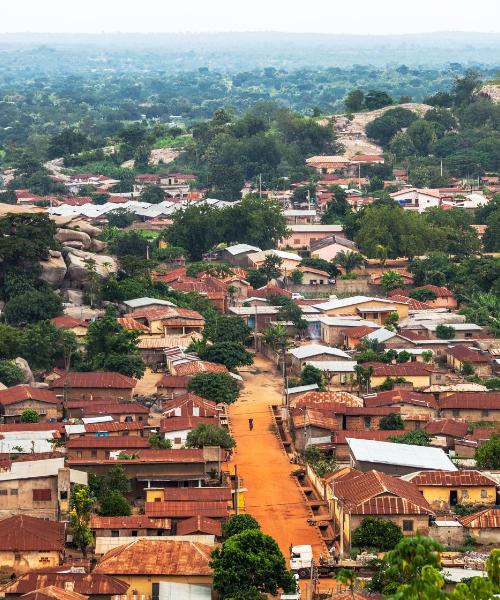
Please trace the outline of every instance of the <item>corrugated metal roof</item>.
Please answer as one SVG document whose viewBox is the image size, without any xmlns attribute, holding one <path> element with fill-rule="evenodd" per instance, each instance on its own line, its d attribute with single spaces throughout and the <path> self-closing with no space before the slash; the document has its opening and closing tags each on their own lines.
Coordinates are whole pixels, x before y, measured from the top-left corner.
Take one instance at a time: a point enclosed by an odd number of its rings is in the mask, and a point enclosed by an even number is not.
<svg viewBox="0 0 500 600">
<path fill-rule="evenodd" d="M 50 521 L 24 515 L 17 515 L 0 521 L 0 550 L 13 552 L 18 551 L 63 551 L 65 542 L 65 523 Z"/>
<path fill-rule="evenodd" d="M 126 516 L 108 517 L 93 515 L 90 521 L 90 528 L 95 529 L 170 529 L 171 524 L 169 520 L 163 520 L 160 527 L 158 520 L 153 520 L 145 515 L 134 515 Z"/>
<path fill-rule="evenodd" d="M 213 501 L 211 502 L 225 501 L 227 502 L 231 500 L 232 496 L 231 488 L 227 487 L 194 487 L 190 488 L 164 488 L 165 496 L 166 501 L 179 501 L 202 502 Z"/>
<path fill-rule="evenodd" d="M 214 518 L 226 518 L 228 515 L 228 501 L 165 501 L 163 502 L 146 502 L 144 509 L 146 515 L 152 518 L 159 517 L 173 518 L 192 517 L 197 515 Z"/>
<path fill-rule="evenodd" d="M 218 537 L 222 536 L 222 527 L 220 521 L 219 521 L 198 515 L 181 521 L 177 525 L 177 535 L 187 535 L 195 533 L 204 533 L 214 535 Z"/>
<path fill-rule="evenodd" d="M 289 350 L 288 353 L 298 359 L 303 359 L 322 354 L 326 354 L 338 357 L 349 359 L 350 357 L 347 353 L 337 348 L 332 347 L 319 344 L 310 344 L 297 347 Z"/>
<path fill-rule="evenodd" d="M 59 401 L 55 394 L 51 390 L 23 385 L 19 385 L 5 389 L 0 390 L 0 404 L 5 405 L 9 405 L 28 400 L 33 400 L 44 403 L 55 404 L 59 403 Z"/>
<path fill-rule="evenodd" d="M 85 436 L 72 439 L 66 442 L 66 448 L 69 449 L 92 448 L 115 449 L 146 449 L 151 447 L 147 439 L 137 436 Z"/>
<path fill-rule="evenodd" d="M 463 526 L 469 528 L 487 529 L 492 528 L 496 529 L 500 528 L 500 508 L 492 507 L 464 517 L 459 519 Z"/>
<path fill-rule="evenodd" d="M 87 600 L 88 597 L 77 592 L 54 586 L 48 586 L 46 587 L 37 589 L 25 594 L 22 596 L 23 600 Z"/>
<path fill-rule="evenodd" d="M 438 471 L 423 471 L 407 475 L 402 478 L 413 483 L 418 486 L 425 486 L 454 487 L 460 486 L 471 487 L 481 487 L 496 486 L 496 482 L 484 475 L 479 470 L 460 470 L 452 472 L 436 470 Z"/>
<path fill-rule="evenodd" d="M 135 379 L 128 377 L 116 372 L 66 372 L 50 383 L 50 388 L 60 389 L 65 387 L 70 388 L 96 388 L 127 389 L 134 388 L 137 383 Z"/>
<path fill-rule="evenodd" d="M 219 427 L 219 421 L 214 417 L 209 417 L 188 415 L 186 416 L 172 416 L 161 420 L 160 427 L 160 432 L 173 432 L 193 429 L 201 424 L 207 425 L 211 425 L 215 427 Z"/>
<path fill-rule="evenodd" d="M 68 568 L 60 567 L 61 572 L 48 572 L 40 571 L 27 573 L 14 580 L 7 583 L 0 587 L 0 594 L 4 595 L 9 594 L 25 594 L 33 590 L 48 586 L 53 585 L 59 588 L 64 588 L 65 582 L 70 581 L 74 583 L 74 591 L 87 596 L 106 595 L 124 595 L 129 587 L 127 583 L 108 575 L 92 573 L 74 573 L 68 572 Z"/>
<path fill-rule="evenodd" d="M 441 409 L 476 409 L 485 410 L 489 409 L 496 410 L 500 410 L 500 392 L 458 392 L 439 399 L 438 403 Z"/>
<path fill-rule="evenodd" d="M 426 432 L 433 435 L 442 435 L 463 438 L 467 433 L 468 426 L 467 422 L 454 419 L 435 419 L 430 421 L 429 421 L 425 427 Z"/>
</svg>

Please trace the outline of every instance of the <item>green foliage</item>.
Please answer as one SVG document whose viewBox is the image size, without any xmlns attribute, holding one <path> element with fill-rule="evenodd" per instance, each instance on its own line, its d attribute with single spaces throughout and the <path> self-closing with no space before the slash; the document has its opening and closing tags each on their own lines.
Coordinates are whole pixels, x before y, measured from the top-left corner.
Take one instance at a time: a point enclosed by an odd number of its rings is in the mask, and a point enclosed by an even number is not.
<svg viewBox="0 0 500 600">
<path fill-rule="evenodd" d="M 236 317 L 231 317 L 214 313 L 206 320 L 206 325 L 204 330 L 204 334 L 208 339 L 216 344 L 221 343 L 228 342 L 244 344 L 248 341 L 251 333 L 250 329 L 243 319 Z"/>
<path fill-rule="evenodd" d="M 317 384 L 320 391 L 325 389 L 325 383 L 323 374 L 321 370 L 311 365 L 305 365 L 302 370 L 301 373 L 299 385 L 308 385 Z"/>
<path fill-rule="evenodd" d="M 303 272 L 298 270 L 295 270 L 291 272 L 290 278 L 293 284 L 301 284 L 303 280 Z"/>
<path fill-rule="evenodd" d="M 412 430 L 414 431 L 409 431 L 401 435 L 389 437 L 389 441 L 396 443 L 400 443 L 405 444 L 421 446 L 428 446 L 432 437 L 426 432 L 422 430 Z"/>
<path fill-rule="evenodd" d="M 186 446 L 193 448 L 202 448 L 206 446 L 219 446 L 224 449 L 228 450 L 235 447 L 236 443 L 226 428 L 205 424 L 199 424 L 187 434 Z"/>
<path fill-rule="evenodd" d="M 123 516 L 131 516 L 131 508 L 130 504 L 124 496 L 118 490 L 112 490 L 101 498 L 99 513 L 102 516 L 114 517 Z"/>
<path fill-rule="evenodd" d="M 62 302 L 60 297 L 50 290 L 35 290 L 15 296 L 6 303 L 4 310 L 4 315 L 7 322 L 14 325 L 23 325 L 49 319 L 62 314 Z"/>
<path fill-rule="evenodd" d="M 22 413 L 20 419 L 21 423 L 37 423 L 40 421 L 40 417 L 37 411 L 33 409 L 25 409 Z"/>
<path fill-rule="evenodd" d="M 9 387 L 17 385 L 23 382 L 24 378 L 23 372 L 13 361 L 5 360 L 0 360 L 0 382 Z"/>
<path fill-rule="evenodd" d="M 108 470 L 104 475 L 97 475 L 93 473 L 89 473 L 89 489 L 92 497 L 99 501 L 106 496 L 113 490 L 118 491 L 121 495 L 126 495 L 129 490 L 129 482 L 124 469 L 122 465 L 115 465 Z"/>
<path fill-rule="evenodd" d="M 340 267 L 347 273 L 349 273 L 355 269 L 359 269 L 365 265 L 365 259 L 360 253 L 352 251 L 341 251 L 336 254 L 333 260 L 334 264 Z"/>
<path fill-rule="evenodd" d="M 399 543 L 403 536 L 401 529 L 398 525 L 390 521 L 375 517 L 365 517 L 362 521 L 360 526 L 354 531 L 353 538 L 353 544 L 361 548 L 373 548 L 379 551 L 386 551 L 391 550 Z"/>
<path fill-rule="evenodd" d="M 455 338 L 456 332 L 456 331 L 453 326 L 451 326 L 443 324 L 439 324 L 436 328 L 436 337 L 439 339 L 451 339 Z"/>
<path fill-rule="evenodd" d="M 379 430 L 404 430 L 404 424 L 403 420 L 399 414 L 391 413 L 385 416 L 380 419 L 379 426 Z"/>
<path fill-rule="evenodd" d="M 284 592 L 295 591 L 295 580 L 286 567 L 285 560 L 275 540 L 257 529 L 249 529 L 228 538 L 221 547 L 214 550 L 212 554 L 213 582 L 214 588 L 224 597 L 229 597 L 233 594 L 250 589 L 256 589 L 261 592 L 276 595 L 281 588 Z"/>
<path fill-rule="evenodd" d="M 147 239 L 137 231 L 133 230 L 131 231 L 127 231 L 119 232 L 110 240 L 109 245 L 111 251 L 119 257 L 129 256 L 144 257 L 145 259 L 148 243 Z"/>
<path fill-rule="evenodd" d="M 335 470 L 336 464 L 335 458 L 325 456 L 316 446 L 309 446 L 304 449 L 303 454 L 304 460 L 311 465 L 319 477 L 322 477 Z"/>
<path fill-rule="evenodd" d="M 141 190 L 140 195 L 140 201 L 145 202 L 152 204 L 158 204 L 165 199 L 165 194 L 164 190 L 160 187 L 155 185 L 148 185 Z"/>
<path fill-rule="evenodd" d="M 387 293 L 395 289 L 400 288 L 404 286 L 404 279 L 400 272 L 394 271 L 385 271 L 381 276 L 381 286 L 386 293 Z"/>
<path fill-rule="evenodd" d="M 253 364 L 253 355 L 244 348 L 240 342 L 224 342 L 216 343 L 210 346 L 206 346 L 204 350 L 199 353 L 200 359 L 212 362 L 219 363 L 225 365 L 229 370 L 233 370 L 240 366 L 248 366 Z"/>
<path fill-rule="evenodd" d="M 237 382 L 228 374 L 221 372 L 206 372 L 195 375 L 190 381 L 187 386 L 188 391 L 198 395 L 208 400 L 227 404 L 231 404 L 237 400 L 239 393 L 239 388 Z"/>
<path fill-rule="evenodd" d="M 486 326 L 495 335 L 500 335 L 500 297 L 495 293 L 490 293 L 479 292 L 472 294 L 465 299 L 466 305 L 460 310 L 466 317 L 468 321 L 479 325 Z"/>
<path fill-rule="evenodd" d="M 344 101 L 345 107 L 349 112 L 356 112 L 360 111 L 363 107 L 364 101 L 364 94 L 362 90 L 356 89 L 358 90 L 353 90 L 349 92 Z"/>
<path fill-rule="evenodd" d="M 495 434 L 491 436 L 491 438 L 475 450 L 475 458 L 478 468 L 483 469 L 500 469 L 500 436 Z"/>
<path fill-rule="evenodd" d="M 172 444 L 171 440 L 163 438 L 160 433 L 154 433 L 149 436 L 148 440 L 152 449 L 172 449 Z"/>
<path fill-rule="evenodd" d="M 327 261 L 323 259 L 315 258 L 304 258 L 301 262 L 302 266 L 306 267 L 306 266 L 325 271 L 329 274 L 330 277 L 336 277 L 340 272 L 338 268 L 333 261 Z"/>
<path fill-rule="evenodd" d="M 136 218 L 134 213 L 125 208 L 117 208 L 106 213 L 106 217 L 108 221 L 108 225 L 111 227 L 116 227 L 120 229 L 124 229 L 130 225 L 134 222 Z"/>
<path fill-rule="evenodd" d="M 222 536 L 224 540 L 226 540 L 233 536 L 245 531 L 254 529 L 259 531 L 260 526 L 257 520 L 249 514 L 239 514 L 237 515 L 233 515 L 222 524 Z"/>
<path fill-rule="evenodd" d="M 70 526 L 73 537 L 73 543 L 82 551 L 85 557 L 87 548 L 93 541 L 92 533 L 89 526 L 90 517 L 94 504 L 94 499 L 91 495 L 89 487 L 75 483 L 73 487 L 70 502 Z"/>
<path fill-rule="evenodd" d="M 409 292 L 409 297 L 421 302 L 433 301 L 437 298 L 437 294 L 432 290 L 424 288 L 419 288 L 421 289 L 416 289 Z"/>
</svg>

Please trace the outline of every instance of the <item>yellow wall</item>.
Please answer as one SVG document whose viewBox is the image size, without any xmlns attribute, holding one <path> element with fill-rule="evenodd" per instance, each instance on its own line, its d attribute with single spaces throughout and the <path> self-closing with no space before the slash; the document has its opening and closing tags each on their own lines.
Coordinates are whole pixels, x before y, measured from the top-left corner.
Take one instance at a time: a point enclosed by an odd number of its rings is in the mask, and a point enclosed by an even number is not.
<svg viewBox="0 0 500 600">
<path fill-rule="evenodd" d="M 34 569 L 40 569 L 46 567 L 58 566 L 60 563 L 60 559 L 59 552 L 55 551 L 37 552 L 20 552 L 16 558 L 15 552 L 3 551 L 0 554 L 0 565 L 3 569 L 7 569 L 11 570 L 17 574 L 25 573 Z"/>
<path fill-rule="evenodd" d="M 117 573 L 108 573 L 108 574 L 116 577 L 130 585 L 128 592 L 129 595 L 136 594 L 152 595 L 152 583 L 173 582 L 197 584 L 212 584 L 212 577 L 206 576 L 179 576 L 157 575 L 147 576 L 149 575 L 124 575 Z"/>
<path fill-rule="evenodd" d="M 407 381 L 411 382 L 415 388 L 423 388 L 431 386 L 430 375 L 431 374 L 423 376 L 417 376 L 405 375 L 404 378 Z M 371 386 L 374 387 L 378 386 L 384 383 L 388 376 L 383 376 L 372 376 L 371 381 Z"/>
<path fill-rule="evenodd" d="M 348 306 L 325 310 L 324 313 L 328 315 L 357 314 L 357 309 L 364 309 L 370 307 L 376 308 L 382 306 L 389 306 L 393 307 L 394 311 L 398 313 L 400 319 L 408 317 L 408 305 L 404 304 L 392 304 L 390 301 L 382 299 L 377 299 Z"/>
<path fill-rule="evenodd" d="M 445 509 L 449 507 L 450 491 L 455 489 L 458 493 L 458 504 L 489 504 L 494 505 L 496 501 L 496 489 L 493 484 L 492 486 L 483 488 L 474 486 L 459 486 L 455 487 L 449 486 L 418 486 L 418 489 L 422 492 L 424 497 L 433 509 Z M 486 497 L 481 496 L 481 491 L 486 492 Z M 463 492 L 466 492 L 465 496 Z"/>
<path fill-rule="evenodd" d="M 164 501 L 164 489 L 157 489 L 159 488 L 153 489 L 147 489 L 146 487 L 146 502 Z"/>
</svg>

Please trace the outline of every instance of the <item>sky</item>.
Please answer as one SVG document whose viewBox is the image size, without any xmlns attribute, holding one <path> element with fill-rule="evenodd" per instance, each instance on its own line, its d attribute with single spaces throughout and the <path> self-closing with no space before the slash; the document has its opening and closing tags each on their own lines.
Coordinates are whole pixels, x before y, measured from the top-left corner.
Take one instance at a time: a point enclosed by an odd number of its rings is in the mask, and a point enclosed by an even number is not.
<svg viewBox="0 0 500 600">
<path fill-rule="evenodd" d="M 301 0 L 33 0 L 3 0 L 0 4 L 0 32 L 66 32 L 71 33 L 130 32 L 185 32 L 264 31 L 303 32 L 362 34 L 394 34 L 448 31 L 500 32 L 500 0 L 426 0 L 406 2 L 400 0 L 358 0 L 347 2 L 340 0 L 315 0 L 308 2 Z"/>
</svg>

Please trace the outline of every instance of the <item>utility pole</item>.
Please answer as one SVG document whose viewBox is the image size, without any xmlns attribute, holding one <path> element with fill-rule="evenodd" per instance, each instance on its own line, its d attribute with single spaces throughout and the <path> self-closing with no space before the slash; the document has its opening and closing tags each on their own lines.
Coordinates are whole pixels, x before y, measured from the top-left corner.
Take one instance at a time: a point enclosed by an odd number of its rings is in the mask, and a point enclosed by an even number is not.
<svg viewBox="0 0 500 600">
<path fill-rule="evenodd" d="M 235 468 L 235 481 L 236 485 L 235 492 L 235 514 L 238 515 L 239 513 L 239 483 L 238 468 L 236 463 Z"/>
<path fill-rule="evenodd" d="M 262 198 L 262 175 L 260 172 L 259 177 L 259 198 Z"/>
</svg>

